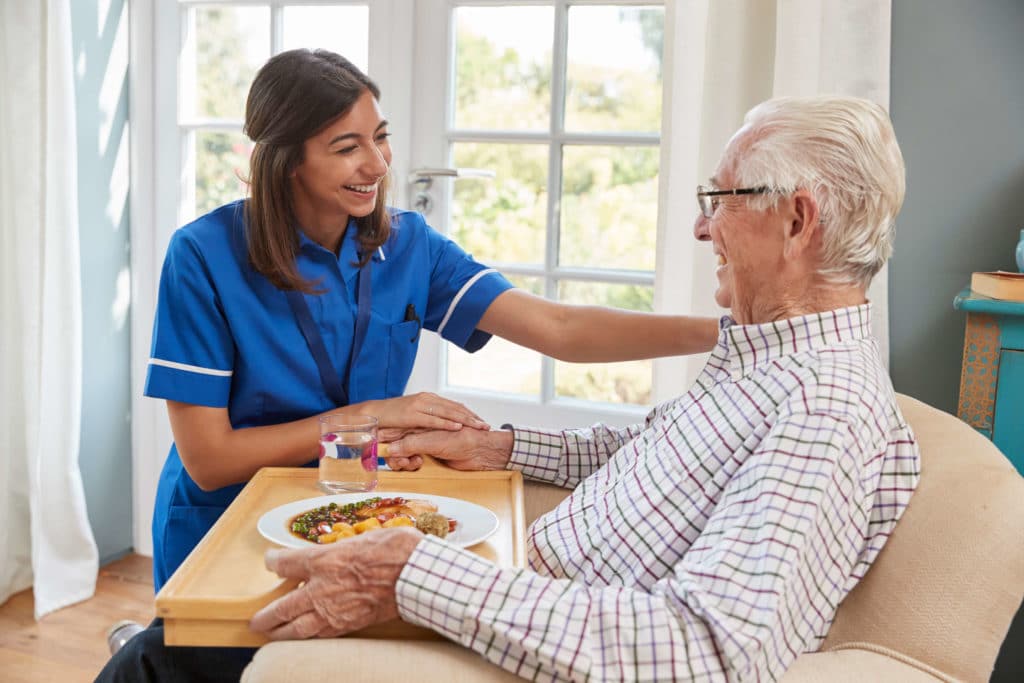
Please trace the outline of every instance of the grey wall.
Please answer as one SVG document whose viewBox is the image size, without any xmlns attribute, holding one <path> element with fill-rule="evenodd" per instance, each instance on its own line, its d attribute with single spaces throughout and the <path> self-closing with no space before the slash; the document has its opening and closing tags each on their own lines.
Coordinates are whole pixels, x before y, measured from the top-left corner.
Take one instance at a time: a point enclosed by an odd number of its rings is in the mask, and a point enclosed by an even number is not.
<svg viewBox="0 0 1024 683">
<path fill-rule="evenodd" d="M 896 252 L 890 266 L 890 315 L 891 371 L 896 389 L 955 414 L 965 320 L 963 314 L 952 309 L 951 301 L 976 270 L 1015 269 L 1014 249 L 1024 222 L 1024 0 L 893 0 L 890 110 L 907 166 L 907 198 L 897 226 Z M 1016 617 L 996 662 L 992 683 L 1024 680 L 1024 607 Z"/>
<path fill-rule="evenodd" d="M 128 218 L 128 79 L 128 17 L 126 0 L 111 0 L 107 3 L 71 2 L 73 53 L 76 89 L 83 324 L 83 406 L 80 445 L 80 461 L 90 521 L 99 549 L 101 563 L 114 559 L 132 548 L 131 527 L 129 251 Z"/>
<path fill-rule="evenodd" d="M 955 414 L 965 318 L 951 307 L 954 295 L 968 283 L 973 270 L 1015 269 L 1014 250 L 1024 222 L 1024 0 L 893 0 L 890 110 L 907 166 L 907 196 L 897 224 L 896 250 L 890 268 L 891 371 L 896 389 Z"/>
</svg>

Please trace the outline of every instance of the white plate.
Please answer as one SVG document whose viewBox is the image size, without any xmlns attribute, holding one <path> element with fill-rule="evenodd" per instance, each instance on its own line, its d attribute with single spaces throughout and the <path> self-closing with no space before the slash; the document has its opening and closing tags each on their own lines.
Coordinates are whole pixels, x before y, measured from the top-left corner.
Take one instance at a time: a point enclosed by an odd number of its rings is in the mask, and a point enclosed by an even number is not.
<svg viewBox="0 0 1024 683">
<path fill-rule="evenodd" d="M 481 542 L 493 534 L 499 527 L 498 517 L 489 509 L 461 499 L 418 493 L 383 491 L 322 496 L 300 500 L 277 507 L 265 513 L 257 522 L 257 529 L 265 538 L 280 545 L 296 548 L 307 548 L 317 545 L 293 535 L 289 528 L 291 521 L 300 514 L 333 502 L 342 505 L 379 496 L 387 498 L 397 497 L 426 500 L 437 505 L 439 513 L 458 522 L 455 530 L 446 537 L 447 541 L 459 547 L 468 547 Z"/>
</svg>

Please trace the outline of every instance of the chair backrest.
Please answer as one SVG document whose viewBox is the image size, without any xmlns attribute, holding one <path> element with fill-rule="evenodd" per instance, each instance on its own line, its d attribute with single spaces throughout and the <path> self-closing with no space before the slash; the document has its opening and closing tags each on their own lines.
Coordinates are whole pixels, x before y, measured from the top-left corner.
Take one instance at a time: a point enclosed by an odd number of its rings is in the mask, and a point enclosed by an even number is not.
<svg viewBox="0 0 1024 683">
<path fill-rule="evenodd" d="M 822 650 L 836 649 L 862 642 L 912 658 L 959 680 L 987 681 L 1012 618 L 1024 595 L 1024 480 L 992 443 L 956 418 L 909 397 L 897 395 L 901 410 L 913 429 L 921 448 L 921 479 L 906 511 L 870 571 L 840 606 Z"/>
</svg>

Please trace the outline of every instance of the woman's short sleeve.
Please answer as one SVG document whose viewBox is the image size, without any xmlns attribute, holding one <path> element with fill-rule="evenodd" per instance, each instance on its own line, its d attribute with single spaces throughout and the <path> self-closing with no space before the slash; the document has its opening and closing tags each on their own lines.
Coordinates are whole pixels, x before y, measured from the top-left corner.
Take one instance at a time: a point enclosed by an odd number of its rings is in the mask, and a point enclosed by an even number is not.
<svg viewBox="0 0 1024 683">
<path fill-rule="evenodd" d="M 178 231 L 171 239 L 161 275 L 151 351 L 144 394 L 148 396 L 213 407 L 227 407 L 229 398 L 234 357 L 234 342 L 206 262 L 194 238 L 184 231 Z"/>
<path fill-rule="evenodd" d="M 496 297 L 513 286 L 501 273 L 478 262 L 453 241 L 428 227 L 433 263 L 430 289 L 424 326 L 437 332 L 440 336 L 470 352 L 478 350 L 489 340 L 491 335 L 476 328 L 480 319 Z"/>
</svg>

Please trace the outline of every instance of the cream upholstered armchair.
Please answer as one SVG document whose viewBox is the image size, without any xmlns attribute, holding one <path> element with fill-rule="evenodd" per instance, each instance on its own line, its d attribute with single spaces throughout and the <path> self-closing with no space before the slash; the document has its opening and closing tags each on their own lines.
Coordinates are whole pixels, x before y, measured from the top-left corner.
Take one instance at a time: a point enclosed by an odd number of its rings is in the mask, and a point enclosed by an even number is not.
<svg viewBox="0 0 1024 683">
<path fill-rule="evenodd" d="M 910 504 L 872 569 L 842 604 L 820 652 L 800 656 L 782 679 L 783 683 L 877 681 L 987 681 L 1000 646 L 1024 592 L 1024 481 L 996 448 L 962 421 L 902 394 L 899 402 L 921 445 L 923 474 Z M 401 642 L 355 638 L 272 643 L 261 648 L 242 678 L 243 683 L 295 680 L 307 681 L 364 680 L 468 683 L 521 680 L 448 641 Z M 546 485 L 526 485 L 526 512 L 528 522 L 557 504 L 568 492 Z"/>
</svg>

